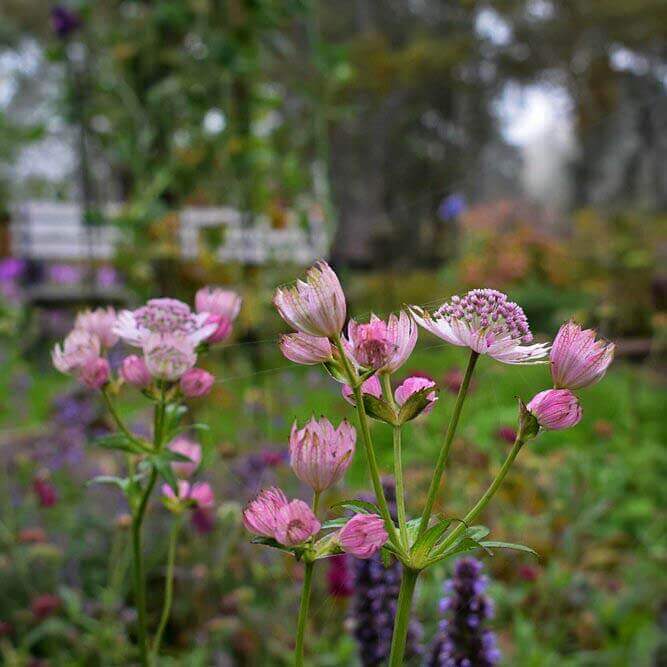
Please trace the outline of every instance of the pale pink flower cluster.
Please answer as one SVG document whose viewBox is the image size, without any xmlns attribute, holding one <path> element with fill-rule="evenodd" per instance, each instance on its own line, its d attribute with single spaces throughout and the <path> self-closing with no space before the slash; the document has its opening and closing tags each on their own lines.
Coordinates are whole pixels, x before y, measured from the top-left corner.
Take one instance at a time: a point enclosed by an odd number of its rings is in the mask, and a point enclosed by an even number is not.
<svg viewBox="0 0 667 667">
<path fill-rule="evenodd" d="M 572 392 L 595 384 L 603 377 L 612 361 L 615 347 L 613 343 L 602 340 L 596 340 L 596 332 L 592 329 L 582 330 L 580 326 L 571 321 L 561 327 L 554 341 L 550 354 L 550 363 L 554 389 L 539 392 L 526 406 L 542 428 L 550 430 L 559 430 L 569 428 L 581 421 L 582 411 L 578 397 Z"/>
<path fill-rule="evenodd" d="M 208 482 L 193 482 L 189 481 L 199 467 L 202 459 L 202 451 L 200 445 L 187 437 L 181 436 L 172 441 L 168 448 L 173 452 L 179 454 L 189 459 L 189 461 L 176 461 L 172 463 L 172 471 L 180 478 L 177 482 L 177 494 L 169 484 L 162 484 L 162 492 L 166 506 L 173 511 L 180 512 L 183 508 L 200 509 L 207 509 L 213 506 L 215 502 L 213 490 Z"/>
<path fill-rule="evenodd" d="M 104 355 L 108 349 L 114 346 L 118 339 L 113 330 L 115 319 L 115 311 L 111 308 L 100 308 L 80 313 L 76 318 L 74 328 L 63 341 L 62 345 L 56 344 L 52 352 L 52 360 L 56 369 L 65 374 L 72 374 L 91 389 L 98 389 L 104 386 L 110 379 L 110 366 Z"/>
</svg>

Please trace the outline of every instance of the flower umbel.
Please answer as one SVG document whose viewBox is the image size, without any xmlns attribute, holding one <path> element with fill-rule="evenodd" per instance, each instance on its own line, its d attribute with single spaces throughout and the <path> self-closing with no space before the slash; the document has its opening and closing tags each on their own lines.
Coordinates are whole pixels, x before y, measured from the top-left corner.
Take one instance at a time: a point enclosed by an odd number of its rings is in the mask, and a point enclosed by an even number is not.
<svg viewBox="0 0 667 667">
<path fill-rule="evenodd" d="M 171 381 L 176 381 L 188 370 L 196 364 L 196 356 L 193 341 L 187 337 L 170 334 L 156 334 L 151 335 L 144 343 L 144 360 L 149 371 L 155 378 Z"/>
<path fill-rule="evenodd" d="M 189 340 L 194 347 L 201 342 L 205 340 L 215 332 L 218 325 L 209 321 L 209 312 L 193 313 L 188 305 L 178 300 L 169 298 L 150 299 L 146 305 L 132 311 L 123 311 L 119 314 L 113 331 L 127 343 L 141 348 L 153 334 L 173 335 Z"/>
<path fill-rule="evenodd" d="M 309 506 L 304 501 L 296 499 L 281 507 L 276 514 L 275 523 L 275 531 L 274 536 L 277 541 L 286 546 L 296 546 L 301 544 L 315 534 L 319 532 L 321 525 Z"/>
<path fill-rule="evenodd" d="M 355 450 L 356 430 L 345 419 L 336 430 L 331 423 L 324 417 L 318 420 L 313 417 L 300 431 L 295 421 L 292 427 L 289 446 L 291 466 L 298 478 L 309 485 L 317 493 L 324 491 L 341 479 L 350 464 Z"/>
<path fill-rule="evenodd" d="M 296 331 L 318 337 L 331 337 L 339 335 L 345 322 L 346 310 L 346 300 L 338 278 L 327 262 L 319 261 L 306 272 L 306 281 L 298 280 L 294 286 L 276 289 L 273 302 L 282 318 Z"/>
<path fill-rule="evenodd" d="M 97 335 L 102 346 L 107 349 L 113 347 L 118 340 L 118 335 L 114 332 L 114 328 L 116 321 L 116 311 L 111 307 L 105 308 L 98 308 L 94 310 L 87 310 L 79 313 L 76 318 L 74 328 Z"/>
<path fill-rule="evenodd" d="M 490 289 L 478 289 L 467 292 L 463 297 L 455 296 L 432 315 L 418 306 L 411 306 L 411 311 L 418 324 L 438 337 L 454 345 L 468 347 L 479 354 L 485 354 L 501 362 L 509 364 L 526 364 L 538 362 L 546 356 L 549 348 L 547 344 L 530 344 L 533 339 L 526 316 L 519 305 L 508 300 L 506 295 L 498 291 Z"/>
<path fill-rule="evenodd" d="M 276 529 L 276 519 L 279 510 L 288 504 L 288 500 L 283 491 L 275 487 L 271 487 L 260 492 L 256 499 L 249 503 L 243 513 L 243 521 L 244 525 L 249 532 L 266 537 L 274 537 Z"/>
<path fill-rule="evenodd" d="M 388 538 L 388 534 L 384 527 L 384 520 L 376 514 L 363 514 L 359 513 L 352 517 L 339 532 L 338 541 L 343 551 L 359 558 L 366 559 L 374 555 L 386 542 Z"/>
<path fill-rule="evenodd" d="M 571 321 L 562 326 L 554 340 L 550 355 L 551 371 L 554 382 L 555 388 L 580 389 L 594 384 L 602 378 L 613 359 L 615 348 L 614 344 L 601 339 L 595 341 L 596 333 L 593 329 L 582 330 L 580 326 Z"/>
</svg>

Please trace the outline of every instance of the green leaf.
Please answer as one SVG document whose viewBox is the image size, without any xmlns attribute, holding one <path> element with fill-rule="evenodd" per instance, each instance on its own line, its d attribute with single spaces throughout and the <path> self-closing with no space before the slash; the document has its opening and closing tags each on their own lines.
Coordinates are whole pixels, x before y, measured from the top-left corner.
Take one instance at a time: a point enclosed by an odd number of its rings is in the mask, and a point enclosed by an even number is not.
<svg viewBox="0 0 667 667">
<path fill-rule="evenodd" d="M 398 416 L 398 423 L 401 425 L 417 417 L 432 401 L 427 397 L 433 393 L 438 393 L 438 387 L 426 387 L 412 394 L 400 409 Z"/>
<path fill-rule="evenodd" d="M 340 517 L 335 519 L 329 520 L 325 522 L 321 525 L 322 530 L 331 529 L 335 529 L 343 527 L 348 521 L 350 519 L 346 517 Z"/>
<path fill-rule="evenodd" d="M 161 476 L 174 492 L 178 496 L 178 483 L 170 462 L 164 452 L 163 452 L 158 455 L 151 456 L 149 460 Z"/>
<path fill-rule="evenodd" d="M 418 563 L 426 560 L 433 547 L 447 530 L 452 523 L 452 519 L 443 519 L 426 530 L 418 539 L 412 548 L 412 553 L 415 559 Z"/>
<path fill-rule="evenodd" d="M 144 454 L 150 451 L 147 446 L 143 446 L 140 441 L 131 439 L 123 433 L 113 433 L 97 438 L 94 443 L 103 448 L 135 454 Z"/>
<path fill-rule="evenodd" d="M 379 510 L 376 505 L 370 502 L 359 500 L 344 500 L 330 506 L 330 509 L 338 509 L 351 510 L 358 513 L 369 514 L 380 514 Z"/>
<path fill-rule="evenodd" d="M 299 547 L 288 547 L 279 543 L 273 538 L 261 536 L 255 536 L 249 541 L 253 544 L 257 544 L 282 551 L 288 553 L 297 557 L 297 558 L 301 556 L 303 549 Z"/>
<path fill-rule="evenodd" d="M 394 557 L 391 551 L 387 547 L 383 547 L 380 552 L 381 559 L 384 566 L 386 568 L 390 567 L 394 561 Z"/>
<path fill-rule="evenodd" d="M 367 414 L 374 419 L 393 425 L 397 425 L 397 416 L 394 410 L 387 402 L 370 394 L 362 394 L 363 403 Z"/>
<path fill-rule="evenodd" d="M 539 554 L 531 548 L 525 545 L 513 543 L 504 542 L 500 541 L 484 541 L 479 543 L 486 548 L 495 548 L 508 549 L 520 551 L 531 554 L 537 558 L 539 558 Z"/>
<path fill-rule="evenodd" d="M 481 525 L 475 525 L 471 526 L 464 531 L 464 536 L 478 542 L 490 534 L 490 529 L 485 526 Z"/>
<path fill-rule="evenodd" d="M 326 362 L 322 364 L 330 376 L 335 380 L 340 383 L 344 384 L 348 384 L 348 379 L 344 372 L 344 371 L 339 362 L 334 360 Z"/>
<path fill-rule="evenodd" d="M 99 484 L 109 484 L 114 485 L 121 489 L 124 492 L 126 492 L 131 482 L 130 478 L 122 478 L 114 476 L 97 476 L 87 481 L 86 485 Z"/>
<path fill-rule="evenodd" d="M 179 428 L 180 422 L 188 410 L 186 406 L 178 403 L 170 403 L 165 406 L 164 428 L 165 440 L 171 440 Z"/>
</svg>

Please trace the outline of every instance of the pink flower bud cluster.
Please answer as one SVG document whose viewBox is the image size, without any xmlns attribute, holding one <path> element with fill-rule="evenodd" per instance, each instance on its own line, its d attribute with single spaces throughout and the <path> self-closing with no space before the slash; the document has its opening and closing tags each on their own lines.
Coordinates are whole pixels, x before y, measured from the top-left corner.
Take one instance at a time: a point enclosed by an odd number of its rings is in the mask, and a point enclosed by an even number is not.
<svg viewBox="0 0 667 667">
<path fill-rule="evenodd" d="M 613 343 L 602 340 L 596 340 L 596 332 L 592 329 L 582 330 L 580 326 L 570 321 L 561 327 L 554 341 L 550 354 L 550 365 L 554 388 L 538 393 L 526 406 L 542 428 L 549 430 L 560 430 L 569 428 L 581 421 L 582 411 L 578 397 L 572 392 L 596 384 L 604 375 L 612 361 L 615 347 Z"/>
</svg>

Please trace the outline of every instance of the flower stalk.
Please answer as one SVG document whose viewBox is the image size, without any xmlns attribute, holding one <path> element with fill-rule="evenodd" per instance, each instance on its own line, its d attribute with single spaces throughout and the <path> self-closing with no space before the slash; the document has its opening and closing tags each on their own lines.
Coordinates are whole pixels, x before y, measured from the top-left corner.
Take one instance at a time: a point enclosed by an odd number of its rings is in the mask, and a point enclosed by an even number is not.
<svg viewBox="0 0 667 667">
<path fill-rule="evenodd" d="M 306 562 L 305 567 L 301 598 L 298 616 L 295 646 L 294 663 L 295 667 L 303 667 L 304 663 L 304 644 L 305 630 L 308 616 L 312 584 L 314 562 Z"/>
</svg>

